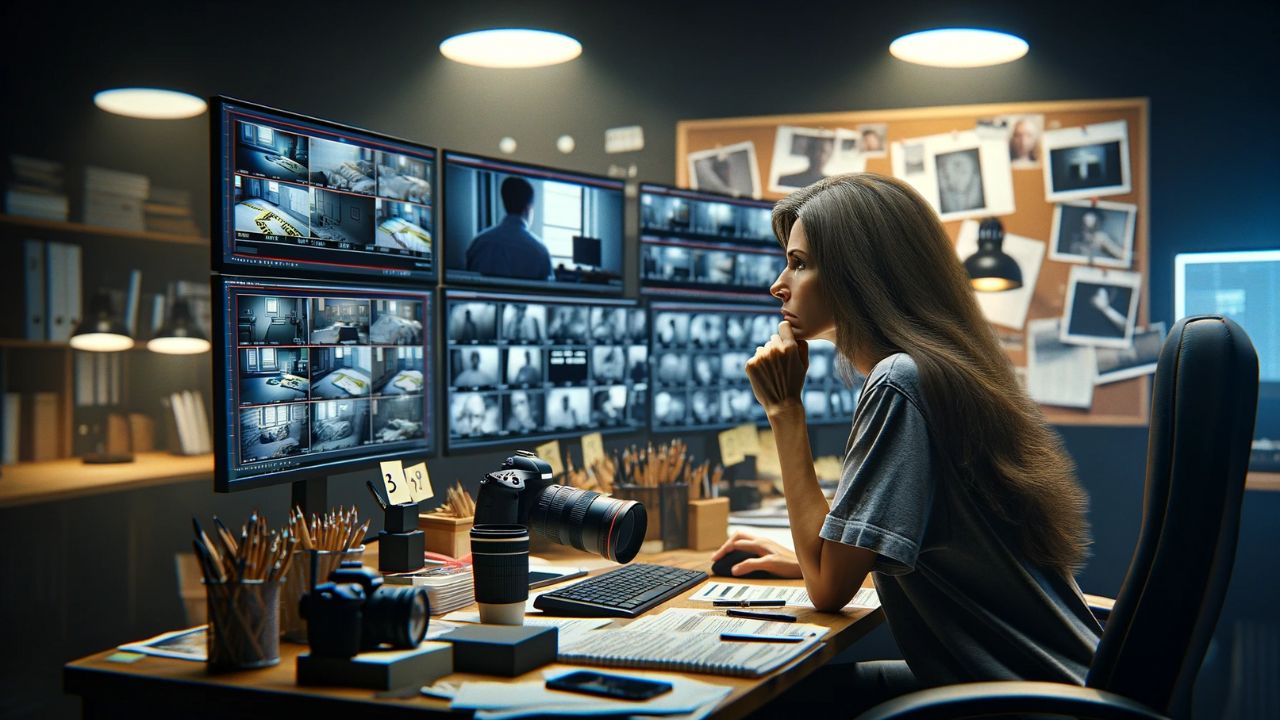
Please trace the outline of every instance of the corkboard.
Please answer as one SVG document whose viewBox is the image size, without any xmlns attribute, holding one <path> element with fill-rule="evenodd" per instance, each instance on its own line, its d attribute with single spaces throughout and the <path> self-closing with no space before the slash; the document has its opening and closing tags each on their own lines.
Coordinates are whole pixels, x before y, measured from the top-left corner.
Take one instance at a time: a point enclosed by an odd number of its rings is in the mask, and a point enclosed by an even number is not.
<svg viewBox="0 0 1280 720">
<path fill-rule="evenodd" d="M 1142 275 L 1137 322 L 1139 329 L 1148 323 L 1149 226 L 1148 101 L 1144 98 L 999 104 L 680 121 L 677 125 L 676 176 L 680 186 L 689 187 L 687 154 L 748 141 L 754 143 L 763 196 L 773 200 L 782 196 L 767 190 L 777 128 L 782 125 L 827 129 L 853 129 L 860 124 L 887 123 L 886 149 L 895 141 L 973 129 L 979 119 L 1003 115 L 1044 114 L 1045 131 L 1120 120 L 1127 122 L 1131 185 L 1129 194 L 1105 196 L 1099 200 L 1137 205 L 1131 270 Z M 1028 313 L 1027 320 L 1062 316 L 1071 264 L 1050 259 L 1048 245 L 1052 236 L 1054 203 L 1046 201 L 1042 168 L 1013 170 L 1014 214 L 1001 216 L 1006 232 L 1046 242 L 1046 252 Z M 1051 423 L 1069 425 L 1145 425 L 1148 419 L 1150 375 L 1095 387 L 1090 410 L 1047 406 L 1042 407 Z M 998 328 L 1014 366 L 1026 367 L 1024 332 Z M 883 158 L 868 157 L 866 171 L 892 175 L 888 152 Z M 961 221 L 943 223 L 954 243 Z"/>
</svg>

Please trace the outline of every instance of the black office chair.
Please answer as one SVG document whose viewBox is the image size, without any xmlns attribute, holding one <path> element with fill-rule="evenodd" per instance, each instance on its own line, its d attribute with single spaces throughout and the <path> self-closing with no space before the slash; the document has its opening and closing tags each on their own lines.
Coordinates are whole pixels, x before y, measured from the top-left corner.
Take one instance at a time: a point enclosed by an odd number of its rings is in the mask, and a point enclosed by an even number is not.
<svg viewBox="0 0 1280 720">
<path fill-rule="evenodd" d="M 1075 717 L 1155 720 L 1189 715 L 1192 686 L 1216 624 L 1230 578 L 1238 536 L 1240 512 L 1257 405 L 1258 357 L 1246 333 L 1235 322 L 1220 316 L 1194 316 L 1177 322 L 1162 348 L 1154 381 L 1142 527 L 1131 563 L 1083 687 L 1047 682 L 992 682 L 961 684 L 919 691 L 882 703 L 859 716 L 858 720 L 910 720 L 981 717 L 1006 714 L 1060 714 Z"/>
</svg>

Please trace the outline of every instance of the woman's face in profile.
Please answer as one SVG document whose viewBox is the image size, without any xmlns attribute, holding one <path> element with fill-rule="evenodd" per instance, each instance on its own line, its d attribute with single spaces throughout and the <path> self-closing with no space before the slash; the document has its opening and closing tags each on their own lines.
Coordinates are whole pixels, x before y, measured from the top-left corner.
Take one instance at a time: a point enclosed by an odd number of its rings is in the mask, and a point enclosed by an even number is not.
<svg viewBox="0 0 1280 720">
<path fill-rule="evenodd" d="M 835 339 L 835 322 L 831 304 L 823 297 L 817 270 L 811 263 L 808 241 L 801 221 L 797 220 L 791 229 L 787 245 L 787 264 L 770 289 L 770 293 L 782 301 L 782 318 L 790 323 L 797 339 Z"/>
</svg>

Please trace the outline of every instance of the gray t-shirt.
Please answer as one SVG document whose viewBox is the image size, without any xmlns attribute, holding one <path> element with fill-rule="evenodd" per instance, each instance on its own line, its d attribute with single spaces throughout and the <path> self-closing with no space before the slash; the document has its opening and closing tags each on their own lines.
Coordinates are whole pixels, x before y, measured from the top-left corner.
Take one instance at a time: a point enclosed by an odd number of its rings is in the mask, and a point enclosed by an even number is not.
<svg viewBox="0 0 1280 720">
<path fill-rule="evenodd" d="M 905 660 L 920 681 L 930 685 L 999 680 L 1038 680 L 1082 684 L 1102 632 L 1073 579 L 1030 563 L 1020 551 L 1010 527 L 971 497 L 932 441 L 916 364 L 909 355 L 899 352 L 879 362 L 868 377 L 856 411 L 837 493 L 819 535 L 824 539 L 871 550 L 877 554 L 873 577 L 888 621 Z"/>
</svg>

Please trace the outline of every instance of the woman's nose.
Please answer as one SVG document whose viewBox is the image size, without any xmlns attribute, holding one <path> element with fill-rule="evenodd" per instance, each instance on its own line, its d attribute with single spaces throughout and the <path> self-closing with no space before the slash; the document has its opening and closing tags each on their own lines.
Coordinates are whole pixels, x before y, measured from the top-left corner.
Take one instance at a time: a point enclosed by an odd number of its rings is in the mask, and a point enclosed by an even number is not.
<svg viewBox="0 0 1280 720">
<path fill-rule="evenodd" d="M 770 287 L 770 294 L 775 297 L 785 302 L 786 298 L 783 293 L 789 293 L 789 292 L 784 281 L 785 269 Z"/>
</svg>

